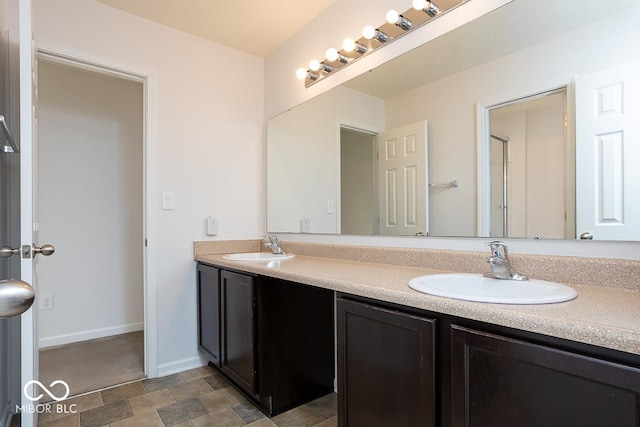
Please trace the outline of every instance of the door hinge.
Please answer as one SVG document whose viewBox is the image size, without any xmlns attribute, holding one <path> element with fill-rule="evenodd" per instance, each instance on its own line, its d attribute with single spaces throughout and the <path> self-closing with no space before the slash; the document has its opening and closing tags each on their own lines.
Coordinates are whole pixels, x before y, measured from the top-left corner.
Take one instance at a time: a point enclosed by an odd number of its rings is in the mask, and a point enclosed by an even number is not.
<svg viewBox="0 0 640 427">
<path fill-rule="evenodd" d="M 22 248 L 22 257 L 23 259 L 27 259 L 31 258 L 31 253 L 32 249 L 31 245 L 23 245 Z"/>
<path fill-rule="evenodd" d="M 565 114 L 564 119 L 564 127 L 567 127 L 568 125 L 568 118 Z"/>
<path fill-rule="evenodd" d="M 147 247 L 148 245 L 148 241 L 146 237 L 144 240 L 144 246 Z"/>
</svg>

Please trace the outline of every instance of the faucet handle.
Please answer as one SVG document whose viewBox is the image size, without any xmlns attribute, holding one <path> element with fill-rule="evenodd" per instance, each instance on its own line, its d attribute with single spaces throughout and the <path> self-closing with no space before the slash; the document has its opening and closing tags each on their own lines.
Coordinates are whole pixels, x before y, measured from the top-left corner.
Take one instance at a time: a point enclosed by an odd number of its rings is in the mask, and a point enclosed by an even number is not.
<svg viewBox="0 0 640 427">
<path fill-rule="evenodd" d="M 493 241 L 491 242 L 487 242 L 486 245 L 489 246 L 493 256 L 501 258 L 506 258 L 508 251 L 507 245 L 504 242 L 500 241 Z"/>
</svg>

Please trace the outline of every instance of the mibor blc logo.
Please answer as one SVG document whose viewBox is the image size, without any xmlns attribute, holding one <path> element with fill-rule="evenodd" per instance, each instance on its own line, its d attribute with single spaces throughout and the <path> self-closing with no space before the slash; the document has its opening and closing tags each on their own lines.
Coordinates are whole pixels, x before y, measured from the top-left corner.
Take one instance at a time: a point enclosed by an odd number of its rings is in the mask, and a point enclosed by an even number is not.
<svg viewBox="0 0 640 427">
<path fill-rule="evenodd" d="M 34 403 L 24 405 L 16 407 L 17 412 L 26 413 L 49 413 L 60 414 L 65 413 L 70 414 L 77 413 L 76 404 L 67 405 L 60 402 L 66 399 L 70 393 L 69 385 L 65 381 L 57 380 L 46 386 L 37 380 L 33 380 L 26 383 L 23 389 L 23 393 L 26 399 Z M 38 403 L 44 396 L 45 392 L 55 403 Z M 42 393 L 37 394 L 39 389 Z M 62 395 L 59 391 L 63 391 Z"/>
</svg>

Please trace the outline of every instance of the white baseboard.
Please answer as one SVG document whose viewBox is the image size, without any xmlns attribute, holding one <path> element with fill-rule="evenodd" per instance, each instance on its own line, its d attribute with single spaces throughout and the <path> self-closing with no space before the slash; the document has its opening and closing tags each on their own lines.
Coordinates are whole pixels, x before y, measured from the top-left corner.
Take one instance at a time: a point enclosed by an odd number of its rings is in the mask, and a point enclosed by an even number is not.
<svg viewBox="0 0 640 427">
<path fill-rule="evenodd" d="M 198 356 L 163 364 L 158 366 L 158 377 L 161 377 L 181 372 L 188 370 L 198 368 L 207 365 L 207 361 L 205 358 Z"/>
<path fill-rule="evenodd" d="M 144 323 L 142 322 L 130 324 L 78 332 L 74 333 L 49 337 L 41 337 L 39 340 L 39 347 L 40 349 L 94 339 L 131 332 L 139 331 L 144 329 Z"/>
</svg>

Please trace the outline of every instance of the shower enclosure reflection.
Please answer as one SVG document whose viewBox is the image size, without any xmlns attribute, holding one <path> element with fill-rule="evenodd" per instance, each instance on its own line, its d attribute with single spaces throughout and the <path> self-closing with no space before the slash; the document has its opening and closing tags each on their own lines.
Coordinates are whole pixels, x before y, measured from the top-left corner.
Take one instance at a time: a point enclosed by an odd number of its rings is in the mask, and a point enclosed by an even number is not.
<svg viewBox="0 0 640 427">
<path fill-rule="evenodd" d="M 562 89 L 506 103 L 490 108 L 490 138 L 491 214 L 491 237 L 518 237 L 554 239 L 571 238 L 575 224 L 574 210 L 567 206 L 567 200 L 575 197 L 573 190 L 567 188 L 567 170 L 573 171 L 572 164 L 575 154 L 567 140 L 565 129 L 566 89 Z"/>
</svg>

